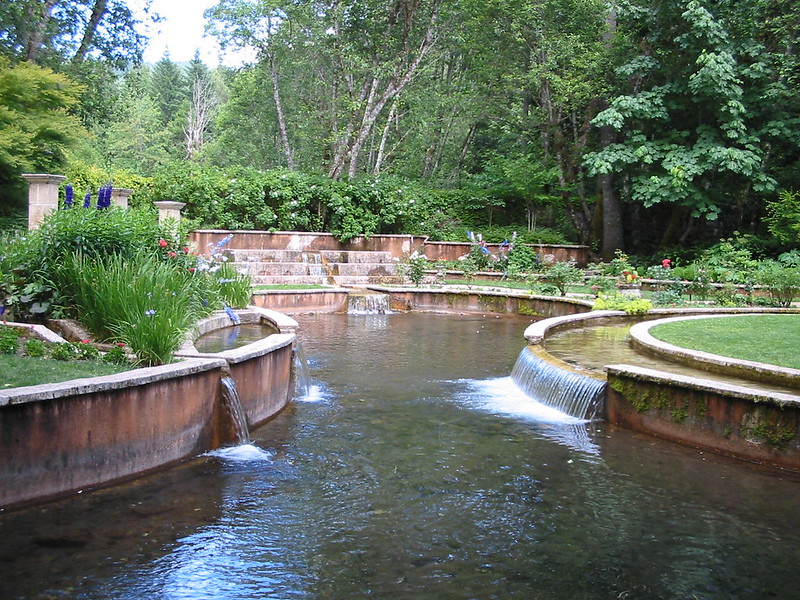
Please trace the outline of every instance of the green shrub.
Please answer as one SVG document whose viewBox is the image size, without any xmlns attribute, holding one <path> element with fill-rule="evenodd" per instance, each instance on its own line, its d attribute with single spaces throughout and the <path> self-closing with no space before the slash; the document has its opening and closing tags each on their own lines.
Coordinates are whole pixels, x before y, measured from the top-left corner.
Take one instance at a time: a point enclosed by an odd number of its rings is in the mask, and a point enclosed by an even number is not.
<svg viewBox="0 0 800 600">
<path fill-rule="evenodd" d="M 765 287 L 774 305 L 781 307 L 786 307 L 790 306 L 794 298 L 800 296 L 800 268 L 785 266 L 785 262 L 768 260 L 761 262 L 756 277 L 756 282 Z"/>
<path fill-rule="evenodd" d="M 646 299 L 630 297 L 622 295 L 613 295 L 611 296 L 601 296 L 596 299 L 593 306 L 593 310 L 610 310 L 623 311 L 630 315 L 637 315 L 646 314 L 653 306 L 651 301 Z"/>
<path fill-rule="evenodd" d="M 44 357 L 47 353 L 47 346 L 42 340 L 35 338 L 28 338 L 24 344 L 24 351 L 27 356 L 34 357 Z"/>
<path fill-rule="evenodd" d="M 53 344 L 50 353 L 50 358 L 64 361 L 75 360 L 77 357 L 77 350 L 73 344 L 69 342 Z"/>
<path fill-rule="evenodd" d="M 71 255 L 57 271 L 55 277 L 74 305 L 78 319 L 98 339 L 118 340 L 129 346 L 140 362 L 150 365 L 170 362 L 175 351 L 180 345 L 186 332 L 198 318 L 222 306 L 208 286 L 208 277 L 201 272 L 194 273 L 146 253 L 141 253 L 127 260 L 117 254 L 102 260 L 90 260 L 80 255 Z"/>
<path fill-rule="evenodd" d="M 130 363 L 125 349 L 124 344 L 120 342 L 108 349 L 102 356 L 102 360 L 107 363 L 124 365 Z"/>
<path fill-rule="evenodd" d="M 568 284 L 582 282 L 583 280 L 583 271 L 574 266 L 574 263 L 568 262 L 558 262 L 547 268 L 544 274 L 544 278 L 546 282 L 556 286 L 561 296 L 566 295 L 566 289 Z"/>
<path fill-rule="evenodd" d="M 14 354 L 17 352 L 19 345 L 19 341 L 20 335 L 16 328 L 12 327 L 0 326 L 0 353 L 5 354 Z"/>
<path fill-rule="evenodd" d="M 75 355 L 78 360 L 97 360 L 100 356 L 99 350 L 87 340 L 83 340 L 79 342 L 72 342 L 75 349 Z"/>
</svg>

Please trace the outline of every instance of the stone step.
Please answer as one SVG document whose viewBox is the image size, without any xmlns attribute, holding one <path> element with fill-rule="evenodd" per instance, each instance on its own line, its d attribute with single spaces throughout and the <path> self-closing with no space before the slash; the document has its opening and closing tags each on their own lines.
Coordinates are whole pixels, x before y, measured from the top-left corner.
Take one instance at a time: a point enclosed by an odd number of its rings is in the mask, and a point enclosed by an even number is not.
<svg viewBox="0 0 800 600">
<path fill-rule="evenodd" d="M 397 263 L 342 263 L 312 264 L 277 262 L 261 262 L 245 263 L 237 262 L 232 264 L 238 270 L 248 272 L 251 276 L 278 275 L 287 276 L 310 275 L 374 276 L 397 276 Z"/>
<path fill-rule="evenodd" d="M 353 286 L 384 283 L 386 284 L 395 283 L 401 283 L 400 278 L 395 276 L 325 276 L 327 277 L 305 275 L 285 276 L 263 275 L 253 277 L 253 285 L 294 285 L 305 284 L 320 285 L 343 286 Z"/>
<path fill-rule="evenodd" d="M 396 262 L 393 258 L 391 252 L 377 251 L 352 251 L 326 250 L 310 252 L 293 250 L 251 250 L 237 249 L 232 251 L 235 262 L 277 262 L 318 263 L 378 263 L 382 262 L 391 263 Z"/>
</svg>

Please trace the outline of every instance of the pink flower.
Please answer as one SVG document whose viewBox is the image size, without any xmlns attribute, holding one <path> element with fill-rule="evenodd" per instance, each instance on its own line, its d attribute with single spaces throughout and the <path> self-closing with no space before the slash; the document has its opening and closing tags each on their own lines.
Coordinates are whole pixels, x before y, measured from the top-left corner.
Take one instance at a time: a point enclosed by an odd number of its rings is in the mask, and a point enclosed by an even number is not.
<svg viewBox="0 0 800 600">
<path fill-rule="evenodd" d="M 168 246 L 169 244 L 166 240 L 162 239 L 160 239 L 159 242 L 159 246 L 163 248 Z"/>
<path fill-rule="evenodd" d="M 89 344 L 90 342 L 90 340 L 88 339 L 84 339 L 80 340 L 80 343 L 85 344 Z"/>
<path fill-rule="evenodd" d="M 171 258 L 175 258 L 177 255 L 174 251 L 170 251 L 166 254 Z"/>
<path fill-rule="evenodd" d="M 671 260 L 667 258 L 666 258 L 662 260 L 662 267 L 668 269 L 670 268 L 671 264 Z"/>
</svg>

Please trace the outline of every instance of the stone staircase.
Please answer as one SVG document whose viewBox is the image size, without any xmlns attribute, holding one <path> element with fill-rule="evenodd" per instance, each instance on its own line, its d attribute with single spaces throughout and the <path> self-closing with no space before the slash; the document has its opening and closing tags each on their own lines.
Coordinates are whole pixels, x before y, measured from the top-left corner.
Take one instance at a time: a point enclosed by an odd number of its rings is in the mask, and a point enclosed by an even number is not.
<svg viewBox="0 0 800 600">
<path fill-rule="evenodd" d="M 254 285 L 279 284 L 310 284 L 340 286 L 354 286 L 384 283 L 400 283 L 400 278 L 397 271 L 397 263 L 390 252 L 376 251 L 321 250 L 251 249 L 231 249 L 235 268 L 247 271 L 251 275 Z"/>
</svg>

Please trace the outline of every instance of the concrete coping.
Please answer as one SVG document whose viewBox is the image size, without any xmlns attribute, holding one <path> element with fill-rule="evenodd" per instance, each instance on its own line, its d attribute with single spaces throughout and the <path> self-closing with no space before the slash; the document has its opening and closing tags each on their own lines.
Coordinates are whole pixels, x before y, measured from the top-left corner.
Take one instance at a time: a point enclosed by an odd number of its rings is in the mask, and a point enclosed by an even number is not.
<svg viewBox="0 0 800 600">
<path fill-rule="evenodd" d="M 366 289 L 387 293 L 395 293 L 418 292 L 438 294 L 481 295 L 511 297 L 527 299 L 539 299 L 583 306 L 590 308 L 593 303 L 579 298 L 565 297 L 556 297 L 532 294 L 519 290 L 502 289 L 496 288 L 457 286 L 449 285 L 445 287 L 391 286 L 370 285 L 362 286 Z"/>
<path fill-rule="evenodd" d="M 176 353 L 176 357 L 191 358 L 221 358 L 228 364 L 236 364 L 271 352 L 292 344 L 296 338 L 296 333 L 280 333 L 270 335 L 262 339 L 237 348 L 216 353 L 202 353 L 197 351 L 192 343 L 191 347 L 186 346 Z"/>
<path fill-rule="evenodd" d="M 699 307 L 690 307 L 688 308 L 655 308 L 650 310 L 644 315 L 633 317 L 622 311 L 615 311 L 601 310 L 578 314 L 547 318 L 533 323 L 525 330 L 524 335 L 530 345 L 541 345 L 549 334 L 560 329 L 580 325 L 589 320 L 604 319 L 637 318 L 650 320 L 671 315 L 681 315 L 685 316 L 694 315 L 703 316 L 726 315 L 755 314 L 796 314 L 800 312 L 796 309 L 739 307 L 733 308 Z M 592 307 L 592 302 L 574 300 L 576 301 Z"/>
<path fill-rule="evenodd" d="M 0 391 L 0 406 L 12 405 L 79 395 L 82 394 L 114 390 L 141 385 L 225 367 L 229 364 L 217 354 L 214 358 L 195 358 L 165 365 L 134 369 L 110 375 L 69 380 L 64 382 L 21 387 Z"/>
<path fill-rule="evenodd" d="M 675 317 L 634 324 L 629 331 L 633 344 L 651 353 L 669 358 L 689 365 L 702 367 L 717 371 L 741 374 L 751 378 L 796 386 L 800 386 L 800 370 L 752 361 L 743 360 L 686 348 L 667 343 L 657 339 L 650 334 L 650 329 L 661 324 L 679 321 L 714 318 L 725 318 L 735 316 L 743 316 L 739 314 L 726 314 L 722 315 L 696 315 Z"/>
<path fill-rule="evenodd" d="M 3 326 L 8 326 L 29 331 L 35 338 L 52 343 L 65 343 L 68 341 L 50 329 L 43 325 L 12 322 L 3 321 Z"/>
<path fill-rule="evenodd" d="M 775 404 L 781 406 L 795 406 L 800 404 L 800 395 L 751 388 L 718 381 L 699 378 L 652 369 L 623 364 L 606 365 L 606 372 L 610 375 L 622 375 L 646 381 L 651 381 L 663 385 L 675 385 L 692 389 L 717 393 L 722 392 L 729 396 L 749 400 L 753 402 L 761 402 Z"/>
</svg>

